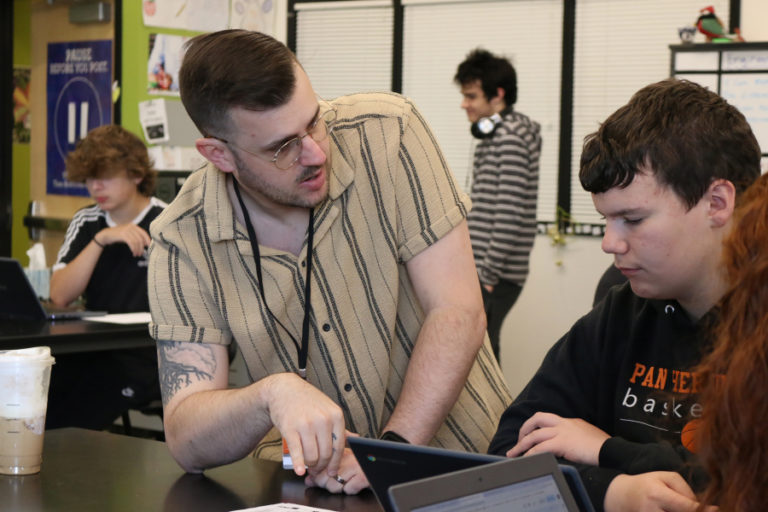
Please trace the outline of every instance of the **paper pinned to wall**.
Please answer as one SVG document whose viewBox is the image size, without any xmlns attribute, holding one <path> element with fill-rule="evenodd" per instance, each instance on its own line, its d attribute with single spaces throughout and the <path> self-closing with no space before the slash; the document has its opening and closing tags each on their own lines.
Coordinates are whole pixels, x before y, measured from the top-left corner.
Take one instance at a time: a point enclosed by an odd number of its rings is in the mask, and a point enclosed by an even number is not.
<svg viewBox="0 0 768 512">
<path fill-rule="evenodd" d="M 149 56 L 147 66 L 147 93 L 154 94 L 179 96 L 179 73 L 184 54 L 184 44 L 190 39 L 186 37 L 164 34 L 149 34 Z"/>
<path fill-rule="evenodd" d="M 167 142 L 169 139 L 168 120 L 166 112 L 166 106 L 164 98 L 139 102 L 139 117 L 146 141 L 152 144 Z"/>
<path fill-rule="evenodd" d="M 257 31 L 276 36 L 277 20 L 277 1 L 273 0 L 232 0 L 231 4 L 230 27 Z"/>
<path fill-rule="evenodd" d="M 221 0 L 143 0 L 143 6 L 142 13 L 145 26 L 150 26 L 181 29 L 205 32 L 221 30 L 227 28 L 229 13 L 228 9 L 222 8 Z"/>
</svg>

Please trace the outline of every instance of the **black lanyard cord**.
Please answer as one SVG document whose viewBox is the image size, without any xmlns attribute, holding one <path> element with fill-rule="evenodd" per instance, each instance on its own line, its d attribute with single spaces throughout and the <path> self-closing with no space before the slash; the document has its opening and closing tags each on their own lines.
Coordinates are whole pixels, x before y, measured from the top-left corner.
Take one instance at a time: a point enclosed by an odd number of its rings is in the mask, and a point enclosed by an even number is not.
<svg viewBox="0 0 768 512">
<path fill-rule="evenodd" d="M 289 336 L 297 349 L 299 374 L 302 378 L 306 378 L 306 370 L 308 354 L 308 343 L 311 302 L 311 270 L 312 266 L 314 225 L 313 227 L 314 209 L 309 209 L 309 219 L 307 235 L 307 253 L 305 287 L 304 315 L 302 325 L 301 344 L 298 343 L 295 337 L 280 321 L 272 312 L 267 302 L 264 291 L 259 249 L 255 231 L 248 212 L 245 207 L 239 188 L 237 180 L 233 180 L 233 186 L 241 208 L 252 248 L 255 262 L 259 290 L 265 307 L 270 316 Z"/>
</svg>

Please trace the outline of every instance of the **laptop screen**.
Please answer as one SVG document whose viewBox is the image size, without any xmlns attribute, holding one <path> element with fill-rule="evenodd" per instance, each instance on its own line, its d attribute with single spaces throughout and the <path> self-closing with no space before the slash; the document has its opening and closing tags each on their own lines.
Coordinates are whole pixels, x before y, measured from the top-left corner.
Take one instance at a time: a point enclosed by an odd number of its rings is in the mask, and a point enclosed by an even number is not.
<svg viewBox="0 0 768 512">
<path fill-rule="evenodd" d="M 46 314 L 40 303 L 19 262 L 15 259 L 0 257 L 0 318 L 21 319 L 42 321 L 46 319 Z"/>
<path fill-rule="evenodd" d="M 514 459 L 508 459 L 448 473 L 394 485 L 387 490 L 395 512 L 492 512 L 496 511 L 547 512 L 579 512 L 579 506 L 560 467 L 552 454 L 545 453 Z"/>
<path fill-rule="evenodd" d="M 70 307 L 57 308 L 44 305 L 40 300 L 25 273 L 19 261 L 11 258 L 0 257 L 0 319 L 23 320 L 42 322 L 46 320 L 65 320 L 80 319 L 85 317 L 106 315 L 106 311 L 88 311 Z"/>
<path fill-rule="evenodd" d="M 473 512 L 481 510 L 485 512 L 507 512 L 511 510 L 518 510 L 528 512 L 568 512 L 562 496 L 554 479 L 551 475 L 534 478 L 530 480 L 484 491 L 469 495 L 414 508 L 412 512 Z"/>
<path fill-rule="evenodd" d="M 349 437 L 347 440 L 369 482 L 371 487 L 385 512 L 393 512 L 394 509 L 387 491 L 394 485 L 485 464 L 507 460 L 502 457 L 477 453 L 463 452 L 360 437 Z"/>
</svg>

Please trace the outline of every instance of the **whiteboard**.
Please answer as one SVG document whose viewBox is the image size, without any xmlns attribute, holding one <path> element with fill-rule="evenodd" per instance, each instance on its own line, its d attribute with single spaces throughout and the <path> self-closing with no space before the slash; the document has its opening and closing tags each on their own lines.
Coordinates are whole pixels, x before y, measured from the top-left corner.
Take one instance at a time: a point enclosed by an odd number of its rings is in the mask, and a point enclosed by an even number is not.
<svg viewBox="0 0 768 512">
<path fill-rule="evenodd" d="M 743 113 L 751 127 L 758 141 L 762 153 L 768 153 L 768 72 L 764 73 L 736 74 L 723 74 L 721 78 L 721 94 L 728 102 L 736 107 Z"/>
<path fill-rule="evenodd" d="M 764 70 L 768 69 L 768 51 L 764 50 L 743 50 L 739 51 L 724 51 L 722 54 L 722 71 L 728 71 L 758 70 Z"/>
<path fill-rule="evenodd" d="M 679 52 L 674 55 L 675 61 L 675 69 L 686 71 L 718 71 L 719 52 Z"/>
</svg>

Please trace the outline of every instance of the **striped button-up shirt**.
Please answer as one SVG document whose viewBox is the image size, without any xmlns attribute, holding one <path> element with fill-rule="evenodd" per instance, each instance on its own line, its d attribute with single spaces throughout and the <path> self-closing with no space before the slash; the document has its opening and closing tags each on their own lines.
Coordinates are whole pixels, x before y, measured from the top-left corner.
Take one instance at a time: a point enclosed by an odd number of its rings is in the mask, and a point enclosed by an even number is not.
<svg viewBox="0 0 768 512">
<path fill-rule="evenodd" d="M 424 316 L 404 263 L 442 237 L 465 218 L 470 202 L 457 185 L 425 121 L 411 103 L 396 94 L 363 94 L 337 98 L 338 118 L 330 139 L 329 198 L 316 208 L 307 379 L 343 408 L 347 428 L 364 436 L 377 437 L 393 411 Z M 237 220 L 226 189 L 226 175 L 210 165 L 189 177 L 177 198 L 153 225 L 149 275 L 150 302 L 153 320 L 149 328 L 155 339 L 195 343 L 229 344 L 235 339 L 243 355 L 249 376 L 254 382 L 274 373 L 297 371 L 297 352 L 293 342 L 268 313 L 258 290 L 253 254 L 246 230 Z M 432 441 L 432 445 L 485 452 L 501 414 L 511 398 L 500 370 L 485 341 L 458 400 Z M 265 295 L 271 311 L 299 340 L 304 309 L 306 242 L 298 256 L 260 245 Z M 273 428 L 256 450 L 259 456 L 280 460 L 280 436 Z"/>
</svg>

